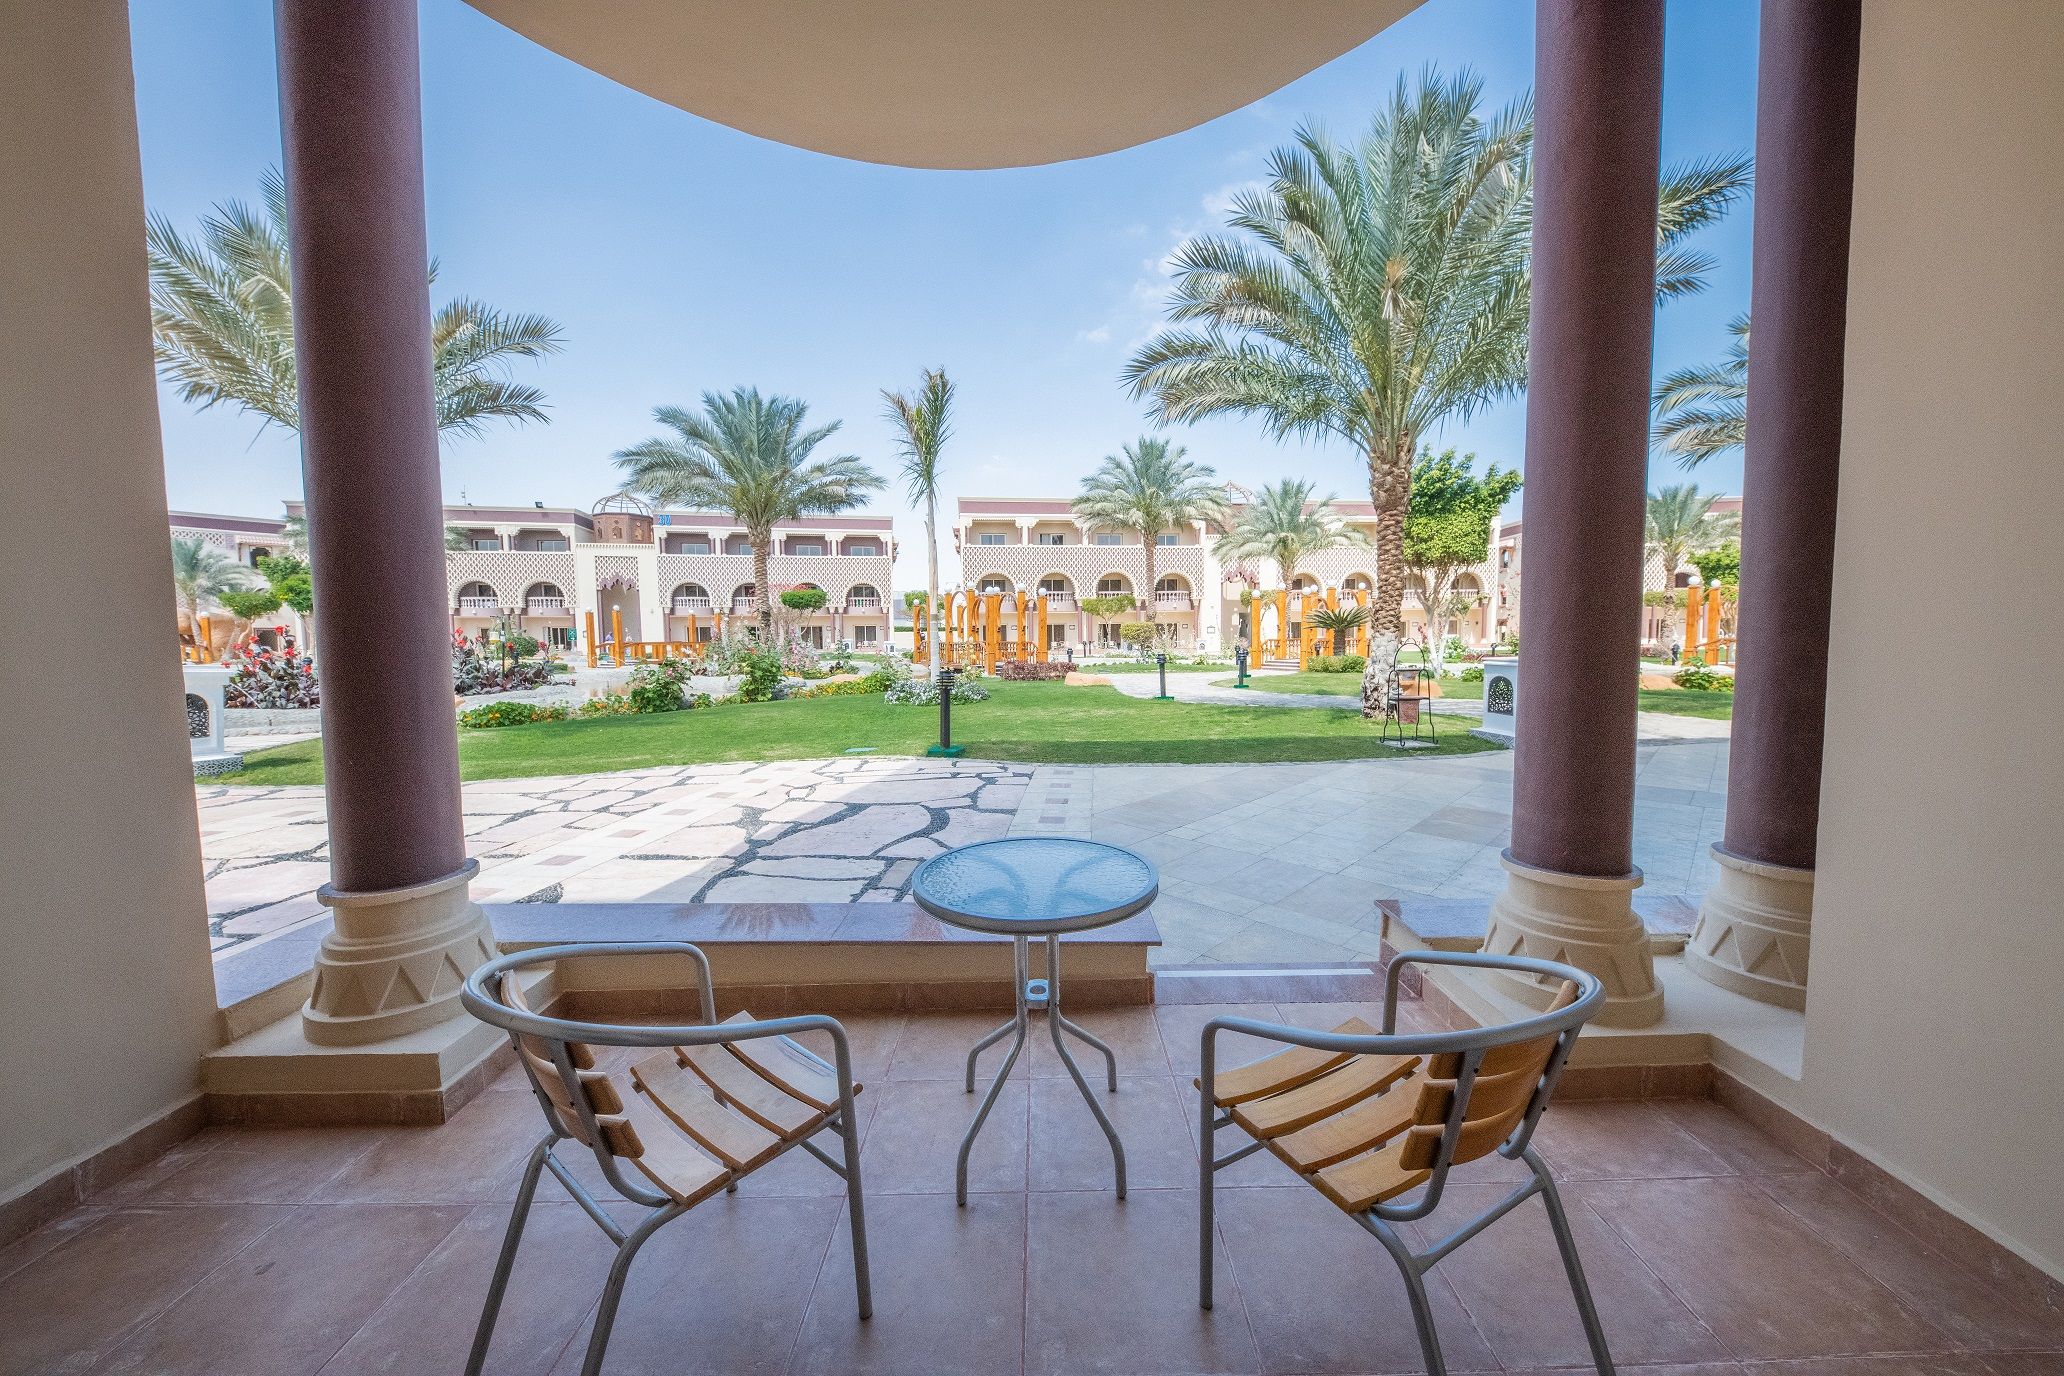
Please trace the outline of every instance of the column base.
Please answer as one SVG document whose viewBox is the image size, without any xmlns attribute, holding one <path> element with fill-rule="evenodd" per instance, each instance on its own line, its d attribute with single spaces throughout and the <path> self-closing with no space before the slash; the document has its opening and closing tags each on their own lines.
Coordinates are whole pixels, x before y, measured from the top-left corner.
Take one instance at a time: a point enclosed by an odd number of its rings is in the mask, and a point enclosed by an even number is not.
<svg viewBox="0 0 2064 1376">
<path fill-rule="evenodd" d="M 1501 860 L 1509 875 L 1504 891 L 1493 901 L 1483 949 L 1489 955 L 1522 955 L 1571 965 L 1596 975 L 1604 985 L 1607 1000 L 1593 1021 L 1605 1027 L 1646 1027 L 1661 1021 L 1664 995 L 1657 982 L 1647 932 L 1631 907 L 1630 893 L 1643 882 L 1640 871 L 1613 877 L 1573 875 L 1522 864 L 1507 851 Z M 1498 991 L 1545 1011 L 1556 991 L 1529 976 L 1491 974 Z"/>
<path fill-rule="evenodd" d="M 454 874 L 402 889 L 351 893 L 324 884 L 316 897 L 334 912 L 334 929 L 324 940 L 314 964 L 315 985 L 301 1017 L 306 1038 L 320 1046 L 355 1046 L 397 1037 L 442 1023 L 460 1013 L 459 991 L 467 975 L 495 954 L 491 930 L 485 914 L 471 899 L 467 888 L 479 865 L 470 859 Z"/>
<path fill-rule="evenodd" d="M 1718 881 L 1705 897 L 1684 956 L 1688 967 L 1716 986 L 1770 1004 L 1803 1011 L 1806 1000 L 1814 871 L 1766 863 L 1731 854 L 1715 844 L 1710 851 L 1719 868 Z"/>
</svg>

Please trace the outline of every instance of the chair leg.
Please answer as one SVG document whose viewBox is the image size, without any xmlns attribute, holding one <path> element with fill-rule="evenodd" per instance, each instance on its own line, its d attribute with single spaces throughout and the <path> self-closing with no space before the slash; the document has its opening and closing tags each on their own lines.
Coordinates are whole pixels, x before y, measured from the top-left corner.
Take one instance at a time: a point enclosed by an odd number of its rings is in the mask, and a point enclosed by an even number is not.
<svg viewBox="0 0 2064 1376">
<path fill-rule="evenodd" d="M 1206 1310 L 1212 1309 L 1214 1302 L 1214 1234 L 1215 1135 L 1214 1116 L 1216 1107 L 1207 1087 L 1200 1092 L 1199 1119 L 1199 1305 Z"/>
<path fill-rule="evenodd" d="M 844 1139 L 846 1178 L 858 1314 L 861 1321 L 871 1318 L 872 1308 L 869 1254 L 865 1228 L 858 1130 L 848 1103 L 841 1117 L 841 1132 Z"/>
<path fill-rule="evenodd" d="M 686 1212 L 685 1206 L 670 1204 L 656 1210 L 625 1237 L 611 1266 L 596 1313 L 593 1329 L 581 1370 L 582 1376 L 599 1376 L 630 1264 L 641 1247 L 659 1227 Z"/>
<path fill-rule="evenodd" d="M 1388 1223 L 1369 1215 L 1360 1215 L 1358 1220 L 1381 1241 L 1397 1265 L 1405 1285 L 1428 1376 L 1446 1376 L 1447 1371 L 1422 1272 L 1414 1255 L 1404 1241 Z"/>
<path fill-rule="evenodd" d="M 466 1376 L 478 1376 L 483 1369 L 527 1217 L 546 1158 L 557 1139 L 548 1135 L 532 1152 L 525 1168 L 466 1366 Z"/>
<path fill-rule="evenodd" d="M 1541 1193 L 1568 1277 L 1597 1372 L 1602 1376 L 1612 1376 L 1615 1370 L 1606 1339 L 1556 1185 L 1545 1164 L 1530 1147 L 1523 1153 L 1541 1184 Z"/>
</svg>

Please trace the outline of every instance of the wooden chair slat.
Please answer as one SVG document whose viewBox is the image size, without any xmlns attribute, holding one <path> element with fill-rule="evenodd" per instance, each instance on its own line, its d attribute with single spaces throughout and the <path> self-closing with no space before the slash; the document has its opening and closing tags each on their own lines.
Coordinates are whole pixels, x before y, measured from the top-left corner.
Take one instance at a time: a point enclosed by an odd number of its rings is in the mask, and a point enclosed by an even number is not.
<svg viewBox="0 0 2064 1376">
<path fill-rule="evenodd" d="M 690 1205 L 718 1191 L 732 1178 L 731 1173 L 682 1135 L 647 1097 L 633 1094 L 622 1119 L 603 1127 L 614 1154 L 627 1159 L 661 1191 L 678 1201 Z"/>
<path fill-rule="evenodd" d="M 630 1074 L 643 1095 L 686 1135 L 734 1171 L 748 1171 L 774 1157 L 784 1144 L 783 1139 L 760 1125 L 720 1105 L 705 1083 L 683 1067 L 671 1051 L 660 1051 L 634 1066 Z"/>
<path fill-rule="evenodd" d="M 1232 1108 L 1233 1120 L 1252 1137 L 1263 1140 L 1305 1128 L 1377 1093 L 1413 1073 L 1421 1061 L 1417 1056 L 1357 1055 L 1330 1072 L 1287 1091 Z"/>
<path fill-rule="evenodd" d="M 1272 1139 L 1269 1148 L 1295 1170 L 1306 1174 L 1374 1149 L 1411 1127 L 1417 1120 L 1418 1088 L 1409 1078 L 1381 1094 L 1301 1130 Z"/>
<path fill-rule="evenodd" d="M 1462 1164 L 1489 1154 L 1508 1138 L 1523 1116 L 1523 1109 L 1515 1109 L 1505 1114 L 1466 1121 L 1458 1135 L 1452 1162 Z M 1445 1127 L 1421 1124 L 1412 1128 L 1402 1144 L 1402 1161 L 1407 1167 L 1430 1169 L 1435 1165 Z"/>
<path fill-rule="evenodd" d="M 500 981 L 500 995 L 509 1006 L 523 1012 L 534 1012 L 517 979 L 506 977 Z M 584 1043 L 570 1041 L 565 1043 L 572 1063 L 577 1070 L 594 1069 L 596 1064 L 592 1049 Z M 549 1042 L 526 1034 L 516 1034 L 516 1040 L 528 1051 L 548 1063 L 552 1060 Z"/>
<path fill-rule="evenodd" d="M 726 1049 L 768 1082 L 821 1111 L 830 1112 L 839 1107 L 838 1079 L 798 1044 L 786 1037 L 769 1037 L 728 1044 Z M 729 1023 L 756 1021 L 749 1013 L 742 1012 L 725 1021 Z"/>
<path fill-rule="evenodd" d="M 1375 1153 L 1358 1156 L 1306 1176 L 1322 1195 L 1346 1212 L 1356 1213 L 1417 1187 L 1431 1177 L 1430 1170 L 1407 1167 L 1401 1159 L 1405 1141 L 1399 1141 Z"/>
<path fill-rule="evenodd" d="M 1331 1052 L 1304 1047 L 1293 1047 L 1249 1064 L 1215 1073 L 1214 1080 L 1215 1103 L 1225 1108 L 1295 1088 L 1345 1063 L 1352 1053 Z M 1350 1018 L 1332 1031 L 1350 1035 L 1376 1035 L 1378 1030 L 1359 1018 Z"/>
<path fill-rule="evenodd" d="M 802 1134 L 805 1128 L 824 1121 L 825 1112 L 778 1087 L 720 1046 L 697 1046 L 678 1049 L 684 1064 L 710 1086 L 723 1101 L 769 1130 L 785 1137 Z"/>
</svg>

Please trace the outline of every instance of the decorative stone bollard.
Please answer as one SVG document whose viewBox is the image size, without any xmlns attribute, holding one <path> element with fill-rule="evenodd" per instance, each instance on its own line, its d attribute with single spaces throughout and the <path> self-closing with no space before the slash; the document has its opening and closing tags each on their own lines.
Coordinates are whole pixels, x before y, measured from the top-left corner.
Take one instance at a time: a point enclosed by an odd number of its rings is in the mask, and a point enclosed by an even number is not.
<svg viewBox="0 0 2064 1376">
<path fill-rule="evenodd" d="M 227 750 L 224 743 L 224 692 L 233 672 L 220 665 L 189 665 L 183 666 L 186 716 L 195 776 L 206 776 L 228 772 L 241 768 L 242 754 Z"/>
<path fill-rule="evenodd" d="M 1516 656 L 1487 658 L 1483 661 L 1484 677 L 1484 723 L 1474 733 L 1511 744 L 1516 738 L 1516 713 L 1519 661 Z"/>
</svg>

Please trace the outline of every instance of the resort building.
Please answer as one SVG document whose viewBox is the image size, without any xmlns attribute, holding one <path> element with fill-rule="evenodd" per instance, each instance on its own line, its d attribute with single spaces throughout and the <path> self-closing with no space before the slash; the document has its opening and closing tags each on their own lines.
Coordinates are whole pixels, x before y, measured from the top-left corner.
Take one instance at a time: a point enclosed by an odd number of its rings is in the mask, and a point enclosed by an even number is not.
<svg viewBox="0 0 2064 1376">
<path fill-rule="evenodd" d="M 475 637 L 495 627 L 525 632 L 561 653 L 589 652 L 611 660 L 614 647 L 681 646 L 710 641 L 730 617 L 751 615 L 754 605 L 753 552 L 748 534 L 729 515 L 655 508 L 620 492 L 585 510 L 560 507 L 446 506 L 442 515 L 448 532 L 458 532 L 466 547 L 445 552 L 448 607 L 454 629 Z M 773 589 L 815 588 L 826 593 L 825 607 L 799 616 L 800 635 L 818 649 L 846 640 L 859 647 L 889 640 L 889 596 L 894 550 L 891 522 L 887 517 L 846 515 L 806 519 L 779 525 L 768 561 Z M 172 513 L 172 536 L 199 536 L 247 564 L 285 549 L 285 520 Z M 288 502 L 288 518 L 304 515 L 303 503 Z"/>
<path fill-rule="evenodd" d="M 1099 617 L 1082 608 L 1082 600 L 1128 595 L 1139 608 L 1151 597 L 1156 623 L 1172 630 L 1177 647 L 1225 653 L 1241 642 L 1272 647 L 1271 656 L 1294 659 L 1306 639 L 1305 610 L 1326 601 L 1351 603 L 1374 595 L 1376 562 L 1374 545 L 1344 547 L 1313 555 L 1297 568 L 1288 587 L 1272 561 L 1227 565 L 1212 551 L 1216 531 L 1201 521 L 1158 536 L 1150 589 L 1147 552 L 1137 533 L 1092 529 L 1077 518 L 1067 499 L 961 498 L 953 529 L 963 589 L 978 594 L 1001 593 L 1009 601 L 1020 590 L 1047 603 L 1047 646 L 1052 651 L 1116 646 L 1122 625 L 1140 619 L 1132 612 Z M 1496 551 L 1491 559 L 1456 576 L 1447 598 L 1441 634 L 1459 637 L 1469 649 L 1487 648 L 1508 624 Z M 1424 579 L 1408 577 L 1404 614 L 1408 640 L 1417 641 L 1428 617 Z M 1373 535 L 1374 508 L 1370 503 L 1336 502 L 1333 507 L 1348 523 Z M 1517 566 L 1518 522 L 1508 529 Z"/>
</svg>

